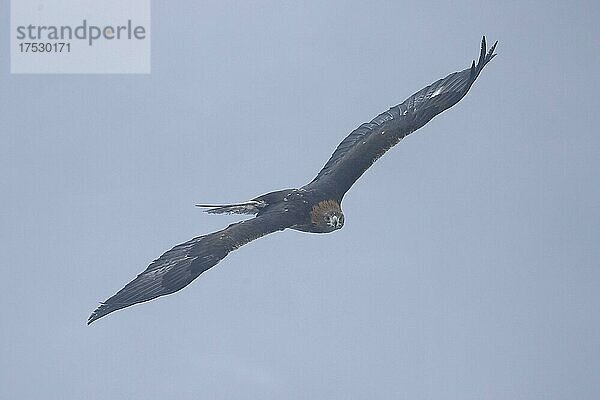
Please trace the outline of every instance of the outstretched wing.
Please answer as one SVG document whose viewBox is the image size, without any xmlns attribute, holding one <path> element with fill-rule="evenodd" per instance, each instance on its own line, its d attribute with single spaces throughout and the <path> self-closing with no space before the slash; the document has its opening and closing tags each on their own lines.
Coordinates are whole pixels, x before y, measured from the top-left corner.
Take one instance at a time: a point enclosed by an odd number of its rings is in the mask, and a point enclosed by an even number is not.
<svg viewBox="0 0 600 400">
<path fill-rule="evenodd" d="M 486 52 L 485 35 L 482 40 L 480 56 L 476 65 L 474 60 L 472 66 L 462 71 L 453 73 L 424 88 L 411 96 L 402 103 L 379 115 L 370 122 L 362 124 L 341 142 L 323 168 L 308 186 L 327 184 L 328 189 L 334 187 L 337 194 L 341 198 L 360 176 L 382 155 L 406 136 L 423 126 L 434 117 L 455 104 L 466 94 L 486 64 L 495 56 L 494 52 L 497 42 Z"/>
<path fill-rule="evenodd" d="M 262 214 L 252 219 L 233 224 L 222 230 L 206 235 L 194 238 L 171 249 L 150 264 L 147 269 L 140 274 L 122 289 L 99 306 L 91 315 L 88 320 L 88 324 L 114 311 L 178 291 L 189 284 L 203 272 L 214 266 L 230 252 L 251 241 L 270 233 L 288 228 L 294 224 L 291 213 L 273 211 Z"/>
</svg>

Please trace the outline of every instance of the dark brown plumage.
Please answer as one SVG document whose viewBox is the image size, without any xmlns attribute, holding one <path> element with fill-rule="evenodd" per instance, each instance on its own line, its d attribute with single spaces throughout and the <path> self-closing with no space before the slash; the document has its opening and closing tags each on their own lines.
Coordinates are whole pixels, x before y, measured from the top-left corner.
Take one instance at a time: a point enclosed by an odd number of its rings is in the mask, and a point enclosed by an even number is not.
<svg viewBox="0 0 600 400">
<path fill-rule="evenodd" d="M 342 228 L 345 220 L 340 206 L 344 195 L 362 174 L 381 156 L 402 139 L 427 123 L 435 116 L 457 103 L 468 91 L 484 67 L 494 56 L 495 43 L 488 52 L 484 36 L 478 62 L 473 61 L 471 67 L 459 72 L 452 73 L 417 92 L 400 104 L 377 116 L 370 122 L 361 125 L 342 141 L 314 180 L 299 189 L 287 189 L 269 193 L 243 203 L 223 205 L 198 205 L 207 208 L 209 213 L 234 213 L 255 215 L 254 218 L 230 225 L 222 230 L 198 237 L 176 246 L 154 261 L 132 281 L 96 309 L 88 319 L 88 324 L 116 310 L 176 292 L 189 284 L 203 272 L 214 266 L 230 252 L 251 241 L 268 234 L 288 228 L 313 233 L 327 233 Z"/>
</svg>

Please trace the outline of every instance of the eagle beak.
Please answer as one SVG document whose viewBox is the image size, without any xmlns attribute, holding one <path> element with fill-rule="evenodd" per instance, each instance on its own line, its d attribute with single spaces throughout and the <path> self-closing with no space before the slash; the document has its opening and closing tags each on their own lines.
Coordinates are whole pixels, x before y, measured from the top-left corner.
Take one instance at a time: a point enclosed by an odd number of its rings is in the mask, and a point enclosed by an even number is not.
<svg viewBox="0 0 600 400">
<path fill-rule="evenodd" d="M 340 225 L 338 216 L 335 215 L 331 217 L 331 225 L 334 227 L 338 228 Z"/>
</svg>

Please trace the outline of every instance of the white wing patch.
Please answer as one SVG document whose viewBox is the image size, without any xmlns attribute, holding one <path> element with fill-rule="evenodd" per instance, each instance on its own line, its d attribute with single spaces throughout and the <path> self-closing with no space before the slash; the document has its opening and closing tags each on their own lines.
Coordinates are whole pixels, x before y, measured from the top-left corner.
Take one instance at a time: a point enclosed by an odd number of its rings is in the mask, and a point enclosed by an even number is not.
<svg viewBox="0 0 600 400">
<path fill-rule="evenodd" d="M 443 91 L 444 87 L 445 86 L 442 86 L 438 88 L 431 96 L 431 98 L 438 96 Z"/>
</svg>

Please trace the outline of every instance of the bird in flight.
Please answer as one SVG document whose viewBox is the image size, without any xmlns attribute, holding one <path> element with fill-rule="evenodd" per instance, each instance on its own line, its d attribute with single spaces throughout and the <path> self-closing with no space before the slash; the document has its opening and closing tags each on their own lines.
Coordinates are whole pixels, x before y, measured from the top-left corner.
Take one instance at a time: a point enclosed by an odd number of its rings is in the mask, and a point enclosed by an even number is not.
<svg viewBox="0 0 600 400">
<path fill-rule="evenodd" d="M 370 123 L 364 123 L 352 132 L 340 143 L 324 166 L 312 181 L 300 188 L 280 190 L 265 194 L 246 202 L 221 205 L 197 205 L 212 214 L 232 213 L 256 215 L 252 218 L 232 224 L 221 230 L 194 238 L 171 249 L 155 260 L 141 273 L 121 290 L 97 307 L 88 320 L 88 324 L 114 311 L 176 292 L 188 285 L 201 274 L 217 264 L 232 251 L 249 242 L 274 232 L 290 229 L 313 233 L 330 233 L 343 227 L 345 218 L 340 207 L 343 197 L 360 176 L 383 154 L 405 137 L 423 126 L 434 117 L 452 106 L 464 97 L 487 63 L 495 56 L 494 52 L 497 42 L 487 51 L 485 35 L 482 40 L 480 54 L 477 63 L 473 60 L 471 67 L 451 74 L 418 91 L 403 102 L 378 115 Z"/>
</svg>

